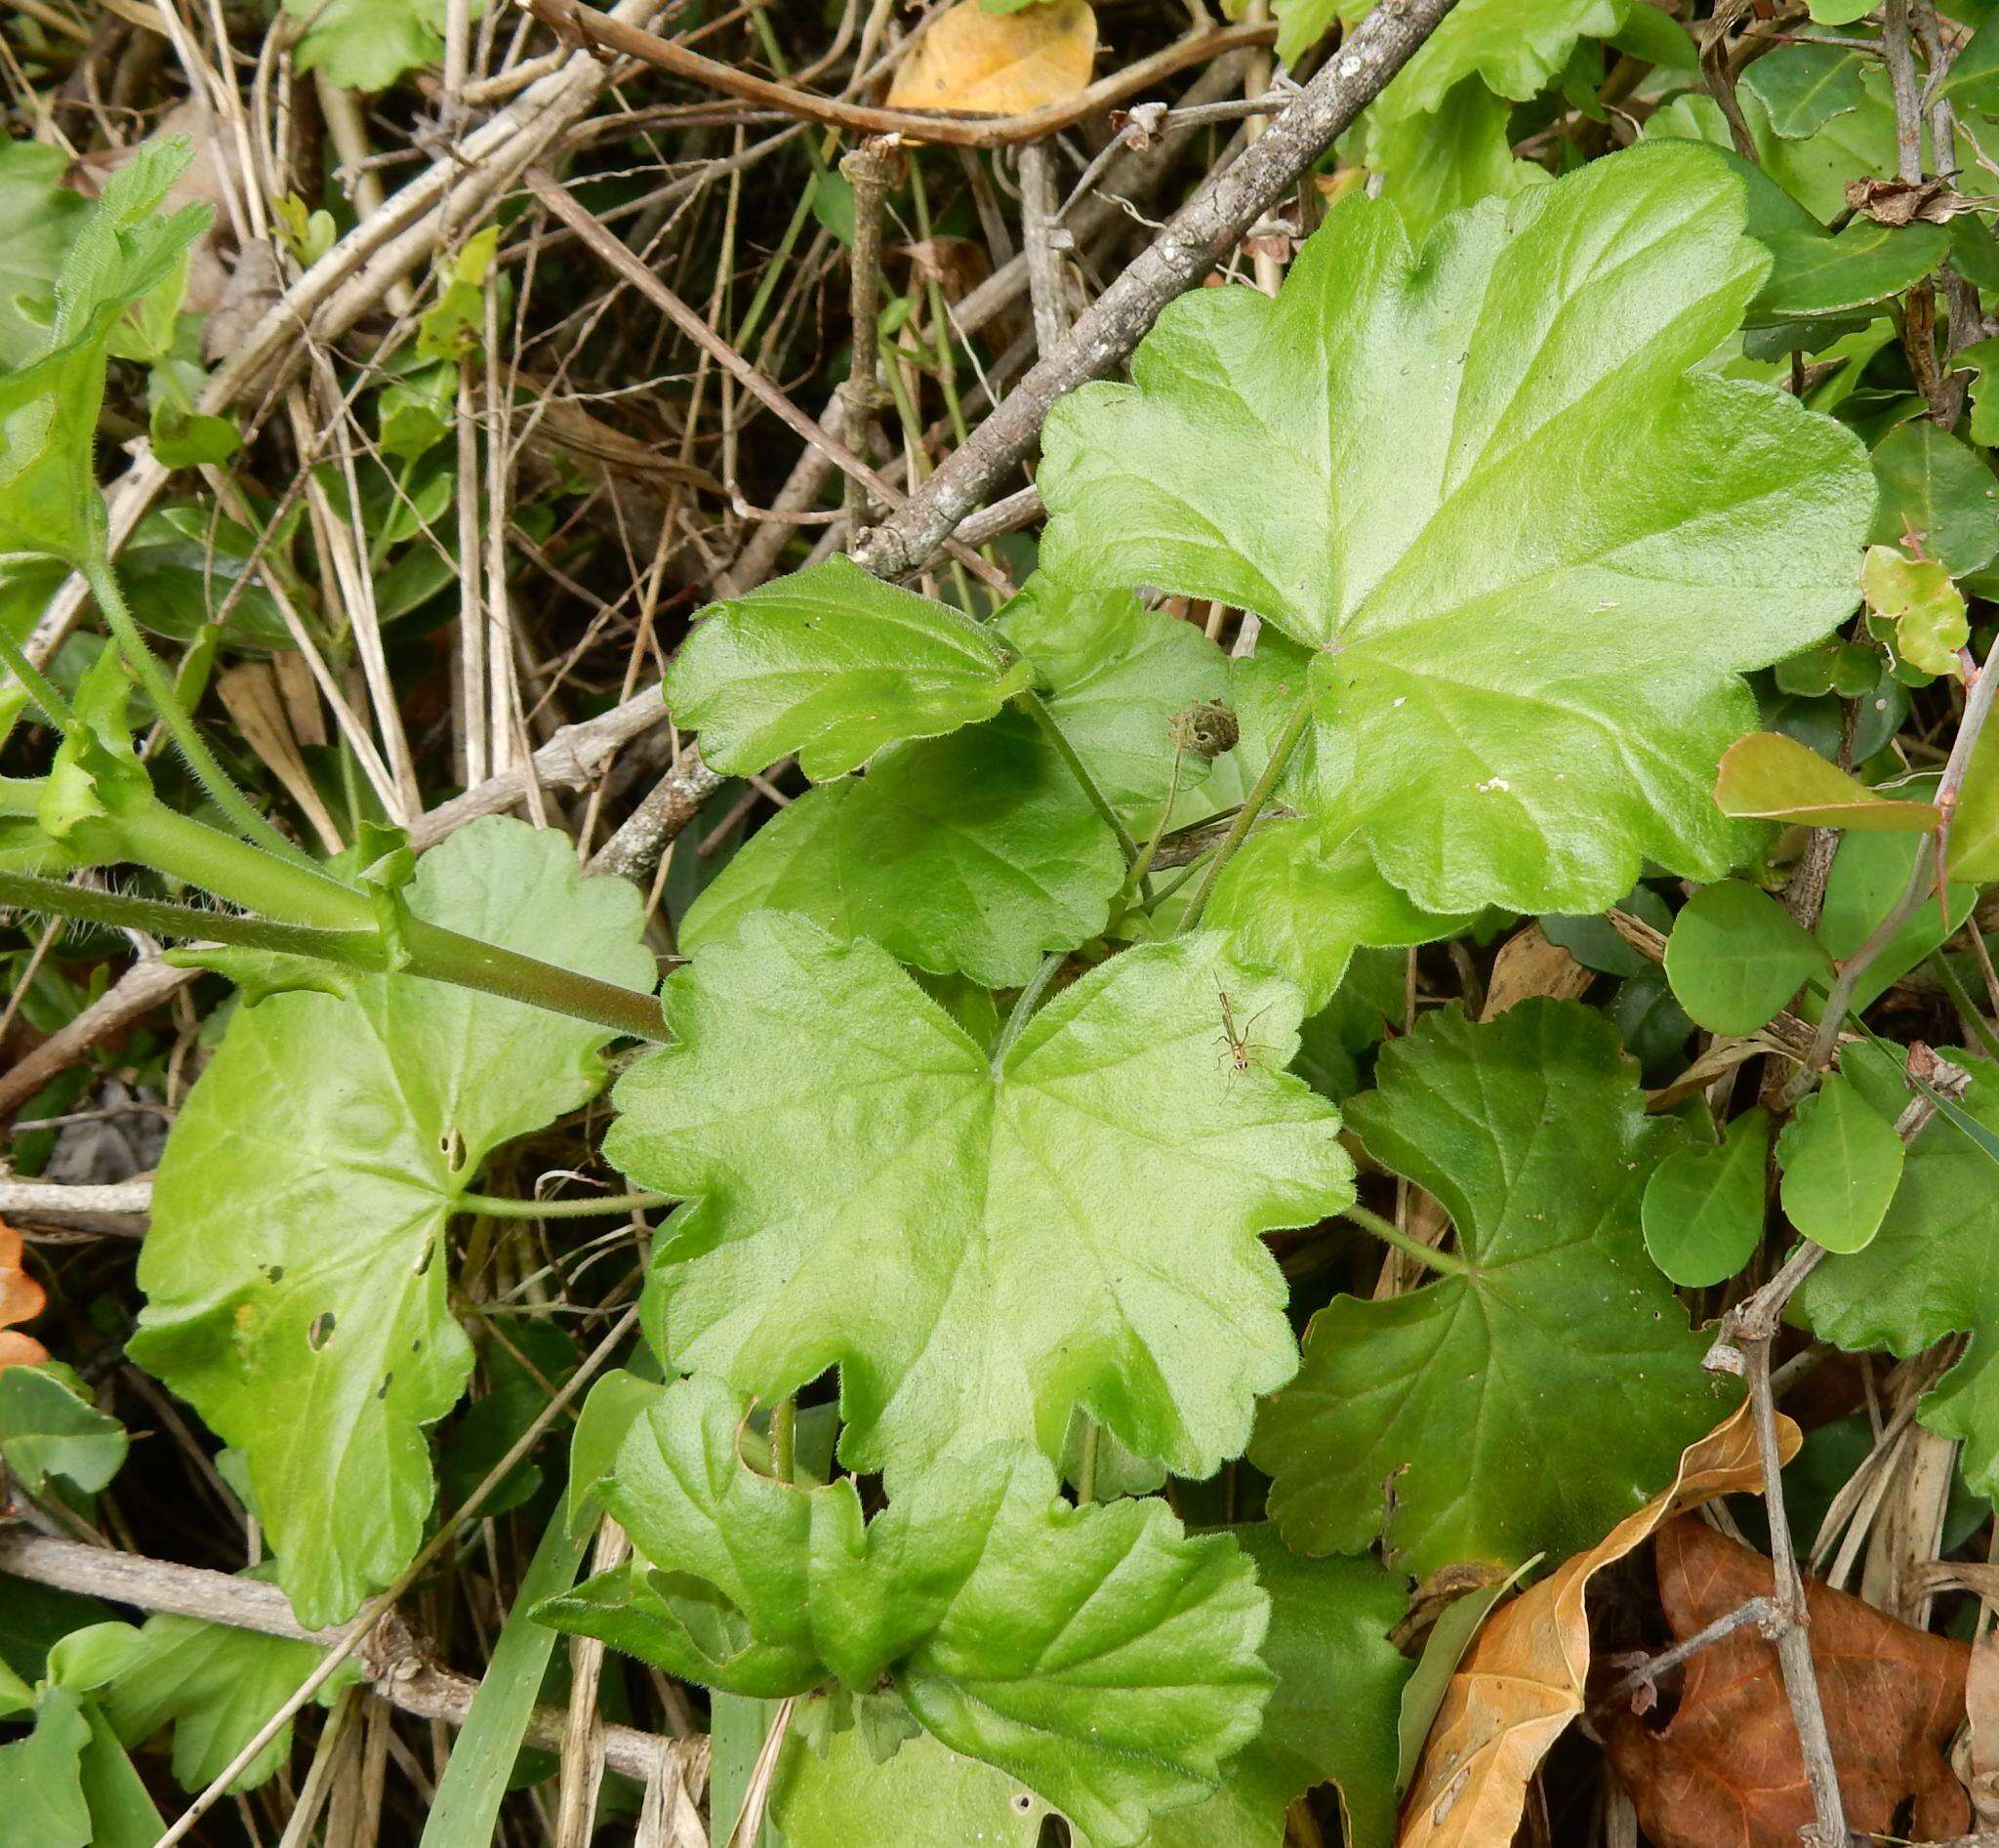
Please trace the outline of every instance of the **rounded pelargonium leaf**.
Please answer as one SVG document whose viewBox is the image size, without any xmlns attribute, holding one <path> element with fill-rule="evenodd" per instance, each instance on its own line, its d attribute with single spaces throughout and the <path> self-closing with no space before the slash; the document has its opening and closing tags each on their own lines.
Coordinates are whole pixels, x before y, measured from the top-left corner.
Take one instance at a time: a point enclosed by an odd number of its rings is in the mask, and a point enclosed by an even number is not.
<svg viewBox="0 0 1999 1848">
<path fill-rule="evenodd" d="M 444 1233 L 457 1200 L 490 1150 L 586 1102 L 605 1081 L 598 1053 L 612 1033 L 513 1000 L 401 974 L 353 977 L 347 993 L 290 992 L 243 1007 L 177 1118 L 158 1177 L 138 1277 L 147 1301 L 129 1354 L 195 1407 L 212 1429 L 246 1455 L 261 1517 L 280 1559 L 280 1579 L 304 1623 L 342 1622 L 407 1564 L 421 1540 L 435 1490 L 424 1428 L 455 1406 L 472 1366 L 471 1348 L 450 1308 Z M 567 837 L 493 816 L 464 828 L 422 859 L 407 894 L 414 916 L 639 991 L 650 989 L 656 969 L 642 939 L 642 897 L 625 881 L 581 878 Z"/>
<path fill-rule="evenodd" d="M 1349 198 L 1304 248 L 1276 301 L 1246 287 L 1197 291 L 1169 307 L 1132 359 L 1132 385 L 1086 385 L 1050 414 L 1039 484 L 1052 515 L 1041 554 L 1048 569 L 1103 583 L 1153 585 L 1251 609 L 1327 657 L 1322 711 L 1352 747 L 1340 810 L 1363 821 L 1380 870 L 1426 910 L 1598 911 L 1630 887 L 1646 859 L 1703 880 L 1723 875 L 1744 842 L 1709 798 L 1717 759 L 1755 719 L 1743 674 L 1797 653 L 1850 613 L 1875 486 L 1857 438 L 1783 392 L 1693 371 L 1737 327 L 1769 266 L 1745 231 L 1742 182 L 1701 147 L 1658 143 L 1612 155 L 1554 184 L 1447 219 L 1416 251 L 1392 206 Z"/>
<path fill-rule="evenodd" d="M 801 918 L 764 912 L 668 982 L 667 1008 L 676 1044 L 634 1064 L 620 1082 L 605 1154 L 639 1184 L 689 1198 L 656 1251 L 647 1325 L 674 1366 L 713 1373 L 770 1404 L 836 1363 L 841 1369 L 842 1458 L 898 1480 L 934 1457 L 997 1438 L 1030 1438 L 1059 1457 L 1072 1411 L 1085 1407 L 1130 1451 L 1189 1475 L 1208 1474 L 1246 1441 L 1253 1398 L 1287 1379 L 1297 1365 L 1281 1272 L 1258 1234 L 1316 1222 L 1353 1198 L 1334 1110 L 1284 1070 L 1295 1051 L 1300 999 L 1288 983 L 1232 964 L 1218 932 L 1134 947 L 1049 1000 L 997 1060 L 874 943 L 840 944 Z M 1223 1027 L 1224 993 L 1241 1038 L 1232 1046 Z"/>
<path fill-rule="evenodd" d="M 875 579 L 841 555 L 712 608 L 683 644 L 667 675 L 666 696 L 679 725 L 699 731 L 704 761 L 720 770 L 752 774 L 794 752 L 807 777 L 820 782 L 850 772 L 894 739 L 936 736 L 990 717 L 1033 678 L 1026 663 L 1010 661 L 975 622 L 955 609 Z"/>
<path fill-rule="evenodd" d="M 1672 1479 L 1680 1452 L 1721 1415 L 1723 1389 L 1700 1367 L 1706 1345 L 1643 1250 L 1639 1205 L 1652 1170 L 1679 1139 L 1677 1126 L 1647 1114 L 1637 1073 L 1606 1017 L 1579 1005 L 1531 999 L 1480 1026 L 1454 1008 L 1433 1014 L 1380 1054 L 1376 1088 L 1347 1106 L 1370 1156 L 1433 1193 L 1450 1214 L 1468 1269 L 1384 1301 L 1339 1295 L 1311 1322 L 1299 1377 L 1265 1406 L 1250 1457 L 1274 1478 L 1269 1509 L 1290 1546 L 1305 1552 L 1360 1551 L 1381 1538 L 1391 1564 L 1422 1576 L 1455 1560 L 1519 1562 L 1543 1549 L 1559 1557 L 1588 1543 Z"/>
<path fill-rule="evenodd" d="M 891 747 L 861 776 L 809 791 L 757 831 L 688 911 L 679 941 L 693 955 L 731 934 L 759 910 L 784 910 L 807 916 L 840 938 L 871 937 L 907 963 L 936 973 L 961 972 L 992 988 L 1018 987 L 1030 980 L 1044 951 L 1073 949 L 1104 930 L 1126 869 L 1116 838 L 1055 748 L 1027 719 L 1008 714 L 946 737 Z"/>
</svg>

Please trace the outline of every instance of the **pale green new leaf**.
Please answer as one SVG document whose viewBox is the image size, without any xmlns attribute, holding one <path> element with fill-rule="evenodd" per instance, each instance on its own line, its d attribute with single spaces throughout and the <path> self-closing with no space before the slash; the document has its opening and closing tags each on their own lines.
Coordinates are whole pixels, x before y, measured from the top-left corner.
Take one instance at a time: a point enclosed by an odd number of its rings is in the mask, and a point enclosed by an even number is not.
<svg viewBox="0 0 1999 1848">
<path fill-rule="evenodd" d="M 1799 741 L 1781 732 L 1754 732 L 1737 741 L 1724 755 L 1716 775 L 1715 800 L 1724 813 L 1736 817 L 1855 831 L 1922 833 L 1940 825 L 1941 813 L 1934 802 L 1888 799 Z"/>
<path fill-rule="evenodd" d="M 679 725 L 700 731 L 703 760 L 715 769 L 750 774 L 794 752 L 807 777 L 822 782 L 853 770 L 892 740 L 939 735 L 991 717 L 1031 679 L 1028 666 L 1004 661 L 993 637 L 960 612 L 872 577 L 842 555 L 713 607 L 682 645 L 667 676 L 666 698 Z"/>
<path fill-rule="evenodd" d="M 1038 1848 L 1050 1808 L 1020 1781 L 998 1768 L 964 1756 L 922 1735 L 909 1741 L 882 1762 L 874 1760 L 857 1728 L 837 1732 L 823 1756 L 796 1738 L 788 1740 L 771 1790 L 770 1811 L 789 1848 L 852 1848 L 864 1841 L 872 1848 L 937 1848 L 940 1843 L 977 1844 L 979 1848 Z"/>
<path fill-rule="evenodd" d="M 1266 824 L 1249 837 L 1225 867 L 1203 918 L 1206 924 L 1229 931 L 1232 951 L 1241 960 L 1263 964 L 1290 979 L 1303 992 L 1307 1013 L 1315 1013 L 1332 999 L 1356 948 L 1406 947 L 1451 935 L 1470 921 L 1466 916 L 1439 917 L 1423 911 L 1378 872 L 1360 827 L 1334 818 L 1302 817 Z"/>
<path fill-rule="evenodd" d="M 284 10 L 303 23 L 295 53 L 296 66 L 303 71 L 321 70 L 336 87 L 373 92 L 388 88 L 408 72 L 435 64 L 443 55 L 447 0 L 284 0 Z M 483 11 L 481 0 L 471 0 L 469 15 L 475 21 Z"/>
<path fill-rule="evenodd" d="M 1126 868 L 1118 842 L 1055 749 L 1024 716 L 1006 713 L 988 724 L 883 751 L 866 772 L 808 792 L 760 828 L 688 912 L 679 937 L 682 950 L 694 955 L 735 933 L 758 910 L 784 910 L 807 916 L 840 939 L 871 938 L 903 961 L 939 974 L 960 971 L 990 988 L 1024 986 L 1046 951 L 1073 948 L 1103 932 Z"/>
<path fill-rule="evenodd" d="M 1432 1192 L 1450 1213 L 1470 1274 L 1440 1276 L 1412 1293 L 1381 1301 L 1339 1295 L 1312 1321 L 1299 1377 L 1265 1407 L 1250 1457 L 1274 1478 L 1269 1512 L 1296 1550 L 1359 1551 L 1383 1536 L 1390 1564 L 1419 1574 L 1467 1558 L 1514 1564 L 1540 1550 L 1563 1556 L 1587 1544 L 1671 1479 L 1682 1448 L 1713 1425 L 1726 1401 L 1700 1364 L 1707 1345 L 1643 1250 L 1639 1204 L 1652 1170 L 1678 1138 L 1677 1127 L 1646 1114 L 1635 1062 L 1624 1056 L 1609 1020 L 1580 1005 L 1530 1000 L 1481 1027 L 1454 1008 L 1433 1014 L 1380 1054 L 1376 1088 L 1347 1106 L 1369 1155 Z"/>
<path fill-rule="evenodd" d="M 244 1452 L 284 1582 L 303 1622 L 341 1622 L 413 1556 L 434 1495 L 425 1428 L 456 1404 L 471 1365 L 470 1348 L 449 1309 L 443 1234 L 455 1204 L 492 1149 L 585 1102 L 602 1084 L 603 1029 L 495 996 L 400 975 L 352 978 L 351 995 L 287 992 L 243 1008 L 178 1117 L 159 1173 L 138 1277 L 147 1299 L 131 1356 L 190 1401 L 221 1437 Z M 642 898 L 620 880 L 580 880 L 567 837 L 498 817 L 470 824 L 424 858 L 406 894 L 417 917 L 638 991 L 651 987 L 654 965 L 640 939 Z"/>
<path fill-rule="evenodd" d="M 0 1458 L 32 1495 L 44 1494 L 49 1475 L 61 1477 L 85 1494 L 94 1494 L 105 1488 L 126 1460 L 128 1436 L 117 1418 L 99 1410 L 72 1369 L 54 1362 L 37 1366 L 16 1365 L 0 1371 Z"/>
<path fill-rule="evenodd" d="M 15 140 L 0 148 L 0 367 L 20 367 L 37 355 L 46 344 L 48 328 L 20 310 L 23 301 L 45 308 L 60 265 L 90 207 L 79 194 L 60 185 L 69 160 L 61 148 L 27 140 Z"/>
<path fill-rule="evenodd" d="M 1958 653 L 1971 637 L 1965 597 L 1938 560 L 1910 560 L 1897 548 L 1870 545 L 1862 565 L 1862 588 L 1869 609 L 1894 623 L 1897 655 L 1928 675 L 1956 675 L 1959 671 Z"/>
<path fill-rule="evenodd" d="M 1625 0 L 1460 0 L 1369 109 L 1382 119 L 1419 115 L 1438 108 L 1450 89 L 1473 74 L 1502 96 L 1521 102 L 1536 95 L 1556 78 L 1582 37 L 1608 37 L 1618 29 L 1626 13 Z M 1288 65 L 1327 31 L 1335 19 L 1355 24 L 1371 10 L 1371 0 L 1277 0 L 1273 10 L 1280 23 L 1278 55 Z"/>
<path fill-rule="evenodd" d="M 1084 589 L 1066 584 L 1043 571 L 1036 573 L 995 623 L 1008 643 L 1028 659 L 1045 684 L 1048 709 L 1106 798 L 1137 828 L 1149 830 L 1169 784 L 1174 719 L 1198 703 L 1229 700 L 1232 663 L 1197 624 L 1146 609 L 1129 591 Z M 1181 760 L 1179 786 L 1183 794 L 1199 786 L 1210 770 L 1208 760 L 1190 751 Z"/>
<path fill-rule="evenodd" d="M 1272 1679 L 1256 1657 L 1270 1608 L 1249 1564 L 1227 1537 L 1188 1538 L 1163 1502 L 1127 1500 L 1078 1508 L 1059 1498 L 1053 1466 L 1025 1443 L 1000 1444 L 926 1470 L 869 1524 L 851 1478 L 809 1492 L 755 1473 L 737 1455 L 745 1403 L 716 1380 L 698 1376 L 665 1388 L 628 1433 L 603 1497 L 637 1549 L 632 1562 L 539 1608 L 545 1621 L 601 1638 L 683 1675 L 696 1668 L 660 1613 L 716 1612 L 715 1629 L 742 1637 L 735 1660 L 795 1663 L 789 1693 L 837 1678 L 854 1692 L 870 1692 L 887 1673 L 923 1728 L 956 1750 L 1006 1769 L 1105 1845 L 1138 1841 L 1151 1812 L 1196 1802 L 1218 1785 L 1220 1764 L 1254 1736 Z"/>
<path fill-rule="evenodd" d="M 1876 1235 L 1896 1194 L 1905 1164 L 1905 1151 L 1891 1123 L 1882 1117 L 1850 1080 L 1834 1072 L 1800 1106 L 1777 1139 L 1776 1154 L 1781 1170 L 1780 1201 L 1785 1215 L 1800 1233 L 1834 1253 L 1853 1253 L 1864 1248 Z"/>
<path fill-rule="evenodd" d="M 170 138 L 143 145 L 114 173 L 70 244 L 54 283 L 54 317 L 42 350 L 19 370 L 0 374 L 0 553 L 35 554 L 78 564 L 99 549 L 104 514 L 94 468 L 97 419 L 102 403 L 109 345 L 121 314 L 173 273 L 185 248 L 210 221 L 210 208 L 193 204 L 161 219 L 151 215 L 190 158 L 186 141 Z"/>
<path fill-rule="evenodd" d="M 1742 673 L 1796 653 L 1848 614 L 1874 485 L 1855 437 L 1785 393 L 1692 372 L 1739 323 L 1768 265 L 1744 229 L 1741 183 L 1701 149 L 1666 143 L 1610 156 L 1564 180 L 1445 222 L 1417 254 L 1392 207 L 1345 200 L 1301 253 L 1276 302 L 1247 287 L 1200 290 L 1171 306 L 1133 356 L 1131 386 L 1085 386 L 1050 415 L 1040 485 L 1053 514 L 1042 551 L 1050 570 L 1112 584 L 1147 583 L 1249 608 L 1326 655 L 1318 708 L 1351 755 L 1341 811 L 1364 821 L 1380 870 L 1426 910 L 1599 910 L 1629 889 L 1646 859 L 1705 880 L 1723 875 L 1744 844 L 1708 797 L 1716 760 L 1755 719 Z"/>
<path fill-rule="evenodd" d="M 665 1005 L 676 1044 L 634 1064 L 619 1082 L 605 1154 L 638 1184 L 688 1198 L 656 1248 L 647 1328 L 672 1365 L 717 1375 L 768 1405 L 839 1364 L 846 1462 L 899 1479 L 934 1457 L 1000 1438 L 1030 1437 L 1057 1457 L 1074 1408 L 1083 1406 L 1134 1454 L 1203 1476 L 1243 1448 L 1253 1397 L 1283 1382 L 1296 1366 L 1281 1274 L 1257 1234 L 1315 1222 L 1352 1198 L 1334 1113 L 1283 1069 L 1295 1049 L 1299 1001 L 1288 985 L 1230 963 L 1217 932 L 1126 950 L 1045 1003 L 995 1069 L 987 1052 L 875 944 L 839 945 L 804 920 L 763 913 L 669 980 Z M 1266 1049 L 1238 1072 L 1222 1035 L 1221 990 Z"/>
<path fill-rule="evenodd" d="M 1815 975 L 1830 974 L 1831 960 L 1812 935 L 1772 896 L 1740 882 L 1731 881 L 1702 888 L 1679 913 L 1667 944 L 1664 967 L 1675 996 L 1693 1021 L 1715 1033 L 1737 1037 L 1756 1033 L 1788 1005 L 1801 986 Z"/>
<path fill-rule="evenodd" d="M 1873 1241 L 1856 1254 L 1826 1257 L 1801 1287 L 1797 1299 L 1815 1335 L 1852 1352 L 1887 1350 L 1898 1357 L 1914 1356 L 1956 1333 L 1971 1336 L 1963 1357 L 1920 1402 L 1918 1418 L 1929 1430 L 1965 1442 L 1961 1465 L 1965 1484 L 1980 1496 L 1999 1494 L 1999 1370 L 1994 1367 L 1995 1342 L 1999 1342 L 1999 1275 L 1992 1258 L 1999 1246 L 1999 1198 L 1989 1155 L 1940 1117 L 1925 1128 L 1909 1147 L 1899 1185 Z M 1887 1060 L 1870 1047 L 1846 1049 L 1842 1067 L 1887 1122 L 1912 1095 Z M 1960 1107 L 1988 1129 L 1999 1130 L 1999 1066 L 1953 1049 L 1944 1055 L 1974 1077 Z"/>
</svg>

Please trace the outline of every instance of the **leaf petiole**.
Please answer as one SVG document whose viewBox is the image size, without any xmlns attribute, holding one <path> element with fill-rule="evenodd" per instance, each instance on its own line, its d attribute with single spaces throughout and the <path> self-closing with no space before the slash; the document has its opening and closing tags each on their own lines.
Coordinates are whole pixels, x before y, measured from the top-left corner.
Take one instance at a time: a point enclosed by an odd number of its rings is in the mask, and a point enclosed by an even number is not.
<svg viewBox="0 0 1999 1848">
<path fill-rule="evenodd" d="M 456 1196 L 456 1211 L 500 1218 L 574 1218 L 614 1215 L 653 1210 L 677 1203 L 676 1196 L 646 1192 L 635 1192 L 543 1201 L 469 1192 Z"/>
<path fill-rule="evenodd" d="M 1071 771 L 1102 819 L 1108 824 L 1117 839 L 1128 869 L 1137 867 L 1139 846 L 1090 773 L 1045 702 L 1033 689 L 1024 689 L 1013 697 L 1016 705 L 1036 723 Z"/>
<path fill-rule="evenodd" d="M 1176 934 L 1187 934 L 1196 928 L 1223 870 L 1247 836 L 1271 797 L 1307 730 L 1313 711 L 1313 697 L 1309 687 L 1287 718 L 1273 745 L 1267 763 L 1216 849 Z"/>
<path fill-rule="evenodd" d="M 1338 1216 L 1343 1217 L 1429 1268 L 1445 1275 L 1462 1277 L 1470 1276 L 1472 1268 L 1462 1257 L 1430 1247 L 1388 1219 L 1356 1203 L 1340 1210 Z"/>
</svg>

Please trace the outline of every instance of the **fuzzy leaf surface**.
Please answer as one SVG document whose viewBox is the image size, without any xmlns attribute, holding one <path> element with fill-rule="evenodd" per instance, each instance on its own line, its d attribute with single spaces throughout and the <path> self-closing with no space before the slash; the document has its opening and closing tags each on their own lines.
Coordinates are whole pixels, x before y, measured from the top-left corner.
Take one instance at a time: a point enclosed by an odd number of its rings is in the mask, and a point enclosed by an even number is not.
<svg viewBox="0 0 1999 1848">
<path fill-rule="evenodd" d="M 1117 841 L 1056 751 L 1023 715 L 1006 714 L 945 738 L 889 747 L 866 772 L 808 792 L 758 830 L 688 912 L 679 939 L 690 955 L 733 934 L 753 912 L 776 909 L 807 916 L 840 939 L 874 939 L 902 961 L 936 973 L 962 972 L 989 988 L 1021 987 L 1032 977 L 1043 952 L 1076 947 L 1103 931 L 1125 870 Z"/>
<path fill-rule="evenodd" d="M 686 1198 L 655 1255 L 648 1330 L 675 1367 L 716 1374 L 767 1405 L 838 1364 L 847 1464 L 899 1477 L 938 1456 L 1002 1438 L 1030 1438 L 1057 1457 L 1072 1410 L 1083 1406 L 1131 1451 L 1190 1475 L 1209 1474 L 1246 1439 L 1251 1399 L 1288 1378 L 1296 1364 L 1281 1274 L 1257 1234 L 1315 1221 L 1352 1198 L 1334 1112 L 1283 1070 L 1295 1049 L 1299 1000 L 1286 983 L 1232 965 L 1216 933 L 1133 948 L 1081 978 L 1037 1012 L 1000 1065 L 875 944 L 839 945 L 804 920 L 764 913 L 671 977 L 665 1002 L 675 1044 L 635 1063 L 620 1081 L 606 1155 L 638 1184 Z M 1221 1029 L 1221 989 L 1270 1050 L 1235 1072 Z"/>
<path fill-rule="evenodd" d="M 1709 798 L 1716 760 L 1755 719 L 1742 675 L 1821 637 L 1856 602 L 1855 560 L 1873 504 L 1873 482 L 1856 437 L 1782 392 L 1690 371 L 1739 325 L 1769 265 L 1745 229 L 1741 183 L 1701 149 L 1665 143 L 1611 155 L 1566 179 L 1446 221 L 1417 252 L 1391 206 L 1344 200 L 1301 253 L 1276 301 L 1244 287 L 1198 291 L 1170 306 L 1132 357 L 1132 384 L 1084 386 L 1049 416 L 1040 485 L 1053 514 L 1042 549 L 1047 569 L 1110 584 L 1141 583 L 1247 607 L 1321 652 L 1314 698 L 1347 754 L 1341 810 L 1364 821 L 1380 870 L 1426 910 L 1599 910 L 1630 887 L 1648 856 L 1678 873 L 1719 878 L 1743 844 Z"/>
<path fill-rule="evenodd" d="M 1529 999 L 1483 1027 L 1453 1009 L 1435 1013 L 1380 1054 L 1376 1088 L 1347 1107 L 1370 1156 L 1432 1192 L 1449 1212 L 1471 1270 L 1381 1302 L 1337 1296 L 1310 1325 L 1299 1377 L 1264 1409 L 1251 1458 L 1275 1479 L 1269 1508 L 1289 1545 L 1306 1552 L 1361 1551 L 1384 1531 L 1390 1564 L 1420 1574 L 1467 1558 L 1516 1564 L 1536 1551 L 1576 1551 L 1671 1479 L 1681 1449 L 1714 1423 L 1722 1401 L 1700 1364 L 1706 1346 L 1642 1246 L 1639 1204 L 1652 1170 L 1678 1138 L 1676 1127 L 1646 1116 L 1636 1065 L 1622 1054 L 1611 1022 L 1578 1005 Z M 1394 1503 L 1384 1511 L 1383 1484 L 1394 1478 Z"/>
<path fill-rule="evenodd" d="M 1255 1735 L 1272 1679 L 1256 1656 L 1270 1609 L 1249 1563 L 1227 1536 L 1189 1538 L 1162 1501 L 1128 1499 L 1078 1509 L 1060 1498 L 1053 1466 L 1025 1443 L 1000 1444 L 937 1465 L 867 1524 L 851 1478 L 808 1492 L 753 1472 L 735 1449 L 746 1404 L 718 1380 L 698 1376 L 663 1389 L 626 1436 L 603 1499 L 631 1535 L 641 1565 L 541 1605 L 542 1617 L 685 1672 L 679 1653 L 658 1656 L 655 1613 L 631 1606 L 711 1590 L 738 1617 L 752 1648 L 781 1653 L 799 1662 L 798 1692 L 836 1676 L 853 1691 L 871 1690 L 886 1672 L 922 1727 L 955 1750 L 1009 1771 L 1065 1813 L 1094 1841 L 1128 1844 L 1142 1837 L 1151 1812 L 1195 1802 L 1217 1786 L 1221 1762 Z"/>
<path fill-rule="evenodd" d="M 599 1088 L 605 1030 L 502 998 L 405 976 L 356 976 L 349 996 L 292 991 L 243 1008 L 178 1118 L 159 1172 L 138 1276 L 147 1303 L 130 1351 L 247 1457 L 258 1502 L 300 1620 L 314 1626 L 344 1620 L 414 1555 L 434 1492 L 425 1430 L 459 1400 L 472 1358 L 449 1306 L 443 1234 L 457 1200 L 492 1149 L 585 1102 Z M 642 992 L 655 972 L 640 938 L 641 898 L 623 881 L 580 879 L 567 838 L 498 816 L 467 826 L 424 858 L 407 892 L 412 913 L 436 924 Z"/>
<path fill-rule="evenodd" d="M 717 770 L 751 774 L 795 752 L 806 776 L 821 782 L 843 775 L 897 739 L 936 736 L 991 717 L 1030 680 L 1028 667 L 1006 663 L 976 623 L 952 608 L 875 579 L 842 555 L 714 606 L 682 645 L 668 674 L 665 696 L 678 722 L 699 731 L 704 760 Z"/>
</svg>

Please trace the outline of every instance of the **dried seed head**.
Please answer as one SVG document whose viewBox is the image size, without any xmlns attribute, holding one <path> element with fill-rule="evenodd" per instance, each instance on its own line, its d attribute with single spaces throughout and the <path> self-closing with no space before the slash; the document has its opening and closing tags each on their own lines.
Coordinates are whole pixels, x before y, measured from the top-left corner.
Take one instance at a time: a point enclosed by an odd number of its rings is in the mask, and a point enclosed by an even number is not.
<svg viewBox="0 0 1999 1848">
<path fill-rule="evenodd" d="M 1175 746 L 1205 760 L 1213 760 L 1234 748 L 1240 737 L 1239 721 L 1231 707 L 1222 701 L 1204 701 L 1195 703 L 1170 720 L 1170 734 Z"/>
</svg>

